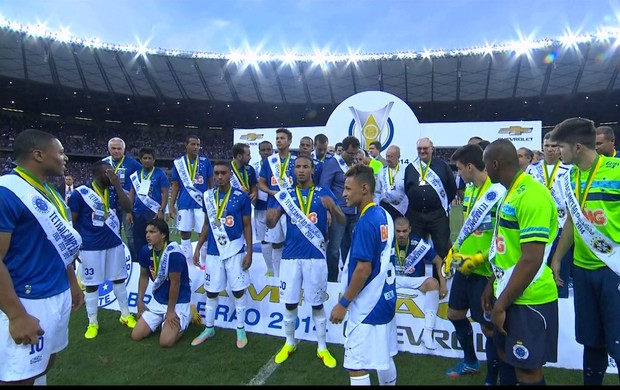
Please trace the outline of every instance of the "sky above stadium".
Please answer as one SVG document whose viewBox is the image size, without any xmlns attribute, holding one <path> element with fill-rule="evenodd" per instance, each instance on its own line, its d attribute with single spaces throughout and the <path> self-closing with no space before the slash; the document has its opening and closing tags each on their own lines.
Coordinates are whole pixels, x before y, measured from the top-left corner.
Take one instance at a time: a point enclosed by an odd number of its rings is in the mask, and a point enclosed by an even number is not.
<svg viewBox="0 0 620 390">
<path fill-rule="evenodd" d="M 106 43 L 140 45 L 155 48 L 221 53 L 252 51 L 264 53 L 310 53 L 322 50 L 337 54 L 358 53 L 391 53 L 406 51 L 461 49 L 528 39 L 557 38 L 569 34 L 595 33 L 602 28 L 620 28 L 620 0 L 0 0 L 0 18 L 24 24 L 44 23 L 49 31 L 67 29 L 71 36 L 82 38 L 97 38 Z"/>
</svg>

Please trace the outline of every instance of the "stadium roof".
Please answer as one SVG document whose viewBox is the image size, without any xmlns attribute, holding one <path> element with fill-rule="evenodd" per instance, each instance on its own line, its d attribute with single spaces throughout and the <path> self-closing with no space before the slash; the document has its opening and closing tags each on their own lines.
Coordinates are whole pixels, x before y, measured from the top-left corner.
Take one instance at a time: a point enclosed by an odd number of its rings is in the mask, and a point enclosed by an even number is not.
<svg viewBox="0 0 620 390">
<path fill-rule="evenodd" d="M 563 116 L 598 116 L 598 120 L 616 120 L 618 112 L 620 53 L 616 39 L 581 39 L 568 44 L 551 41 L 525 48 L 503 47 L 435 53 L 384 54 L 360 56 L 346 60 L 341 58 L 301 59 L 290 61 L 280 58 L 255 58 L 251 64 L 246 56 L 234 59 L 216 55 L 209 56 L 166 51 L 137 52 L 109 45 L 90 45 L 85 42 L 64 42 L 53 37 L 43 38 L 4 27 L 0 29 L 0 80 L 5 100 L 2 107 L 20 110 L 48 112 L 57 115 L 87 116 L 114 121 L 168 121 L 203 125 L 203 121 L 232 126 L 246 126 L 267 117 L 289 125 L 286 115 L 292 115 L 296 121 L 305 120 L 325 123 L 328 115 L 339 103 L 355 93 L 370 90 L 380 90 L 396 95 L 412 107 L 421 120 L 459 120 L 475 111 L 476 119 L 526 119 L 537 118 L 556 123 Z M 73 101 L 51 102 L 73 96 Z M 172 120 L 174 105 L 179 118 Z M 222 116 L 232 106 L 238 110 Z"/>
</svg>

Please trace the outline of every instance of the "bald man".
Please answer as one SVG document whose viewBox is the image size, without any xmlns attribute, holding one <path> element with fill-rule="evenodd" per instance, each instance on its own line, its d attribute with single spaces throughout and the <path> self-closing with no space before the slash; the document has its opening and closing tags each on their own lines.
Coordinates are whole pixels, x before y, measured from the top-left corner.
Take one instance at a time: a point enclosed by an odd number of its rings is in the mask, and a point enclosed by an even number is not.
<svg viewBox="0 0 620 390">
<path fill-rule="evenodd" d="M 405 192 L 405 168 L 400 166 L 400 146 L 392 145 L 387 148 L 386 157 L 387 165 L 380 170 L 376 178 L 376 184 L 374 201 L 382 206 L 391 215 L 394 220 L 405 215 L 407 211 L 409 200 Z"/>
<path fill-rule="evenodd" d="M 558 324 L 558 293 L 552 272 L 545 260 L 557 233 L 557 209 L 549 190 L 532 176 L 525 173 L 520 167 L 516 149 L 508 139 L 497 139 L 485 149 L 483 156 L 485 167 L 491 182 L 500 183 L 507 189 L 506 194 L 499 203 L 489 257 L 493 272 L 482 296 L 483 310 L 491 315 L 491 320 L 494 326 L 494 341 L 501 359 L 514 367 L 518 382 L 523 385 L 544 385 L 543 364 L 557 361 Z"/>
</svg>

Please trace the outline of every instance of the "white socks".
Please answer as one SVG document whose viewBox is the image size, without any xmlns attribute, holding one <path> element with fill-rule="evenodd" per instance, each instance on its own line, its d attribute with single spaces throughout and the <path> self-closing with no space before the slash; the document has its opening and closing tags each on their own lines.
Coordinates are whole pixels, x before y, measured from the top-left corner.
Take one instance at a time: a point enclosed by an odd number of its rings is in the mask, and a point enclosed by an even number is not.
<svg viewBox="0 0 620 390">
<path fill-rule="evenodd" d="M 98 324 L 97 316 L 98 306 L 98 294 L 99 296 L 98 290 L 94 292 L 85 292 L 85 305 L 89 322 L 89 324 Z"/>
<path fill-rule="evenodd" d="M 42 375 L 42 376 L 37 377 L 34 381 L 33 385 L 36 386 L 47 386 L 46 375 Z"/>
<path fill-rule="evenodd" d="M 438 310 L 439 302 L 439 290 L 432 290 L 425 293 L 424 308 L 425 318 L 424 329 L 429 329 L 431 333 L 435 326 L 436 314 Z"/>
<path fill-rule="evenodd" d="M 397 373 L 393 358 L 390 358 L 389 368 L 386 370 L 377 370 L 379 385 L 383 385 L 394 386 L 396 385 Z"/>
<path fill-rule="evenodd" d="M 322 350 L 327 349 L 326 342 L 326 321 L 327 323 L 325 312 L 323 307 L 319 310 L 312 310 L 312 315 L 315 326 L 318 343 L 318 350 Z"/>
<path fill-rule="evenodd" d="M 182 239 L 181 242 L 181 247 L 183 252 L 186 257 L 186 259 L 188 259 L 193 262 L 193 254 L 191 242 L 191 238 L 186 240 Z"/>
<path fill-rule="evenodd" d="M 275 277 L 279 277 L 280 272 L 280 263 L 282 256 L 283 248 L 281 247 L 279 248 L 273 248 L 272 253 L 272 259 L 273 263 L 274 275 Z"/>
<path fill-rule="evenodd" d="M 261 249 L 267 270 L 267 272 L 269 272 L 273 273 L 274 271 L 272 256 L 272 252 L 273 248 L 271 243 L 261 243 Z"/>
<path fill-rule="evenodd" d="M 122 317 L 127 317 L 130 313 L 128 306 L 128 297 L 126 287 L 124 282 L 122 283 L 113 283 L 113 291 L 118 301 L 119 309 L 120 307 Z"/>
<path fill-rule="evenodd" d="M 217 308 L 218 302 L 218 298 L 209 298 L 208 295 L 206 299 L 205 316 L 205 323 L 206 327 L 213 327 L 214 325 L 215 317 L 215 313 Z"/>
<path fill-rule="evenodd" d="M 367 373 L 366 375 L 355 377 L 350 377 L 350 385 L 353 386 L 370 386 L 371 382 L 370 381 L 370 375 Z"/>
<path fill-rule="evenodd" d="M 294 310 L 289 310 L 285 308 L 284 313 L 284 329 L 286 337 L 286 344 L 290 346 L 295 346 L 295 328 L 298 312 L 297 306 Z"/>
<path fill-rule="evenodd" d="M 240 328 L 244 328 L 245 314 L 246 309 L 245 305 L 246 301 L 246 295 L 244 292 L 244 295 L 239 298 L 235 298 L 235 308 L 237 319 L 237 328 L 242 329 Z"/>
</svg>

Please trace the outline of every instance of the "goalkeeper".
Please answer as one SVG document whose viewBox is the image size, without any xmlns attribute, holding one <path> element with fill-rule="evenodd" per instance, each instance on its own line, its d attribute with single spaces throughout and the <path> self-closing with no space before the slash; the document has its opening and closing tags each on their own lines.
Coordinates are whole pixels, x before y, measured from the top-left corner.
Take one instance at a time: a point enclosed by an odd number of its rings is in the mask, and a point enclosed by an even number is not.
<svg viewBox="0 0 620 390">
<path fill-rule="evenodd" d="M 499 184 L 492 184 L 486 172 L 482 157 L 483 153 L 481 146 L 468 144 L 456 150 L 451 159 L 455 163 L 460 175 L 467 184 L 464 195 L 463 206 L 465 220 L 458 237 L 443 263 L 441 273 L 448 278 L 453 277 L 448 304 L 448 318 L 455 327 L 456 336 L 464 352 L 464 358 L 452 368 L 446 371 L 446 375 L 455 378 L 468 374 L 480 373 L 480 363 L 475 352 L 473 330 L 467 315 L 469 309 L 472 319 L 480 324 L 481 329 L 487 338 L 485 344 L 487 367 L 485 385 L 496 385 L 499 373 L 501 385 L 513 385 L 517 383 L 513 368 L 501 363 L 493 340 L 493 325 L 483 311 L 481 301 L 483 291 L 492 273 L 488 258 L 488 254 L 493 234 L 493 229 L 498 202 L 505 192 L 505 188 Z"/>
<path fill-rule="evenodd" d="M 422 340 L 426 348 L 430 350 L 437 349 L 433 336 L 433 332 L 440 299 L 445 298 L 448 292 L 446 280 L 439 271 L 441 267 L 442 261 L 430 244 L 411 232 L 410 222 L 404 217 L 398 217 L 395 221 L 395 242 L 393 248 L 393 253 L 396 272 L 396 290 L 407 288 L 418 290 L 424 294 L 424 313 L 425 319 Z M 439 281 L 432 276 L 426 276 L 426 265 L 425 260 L 432 261 L 439 275 Z"/>
</svg>

